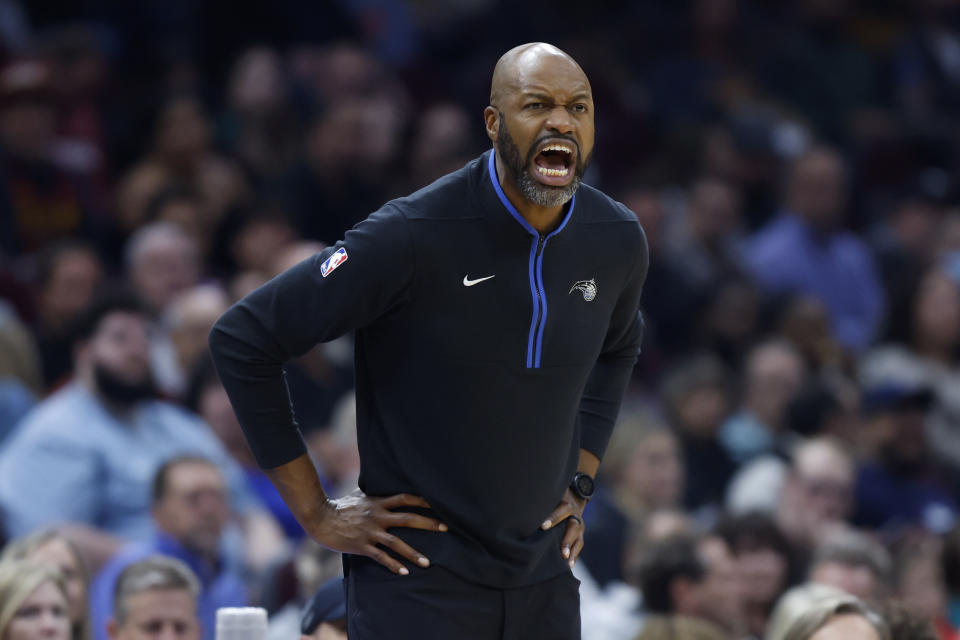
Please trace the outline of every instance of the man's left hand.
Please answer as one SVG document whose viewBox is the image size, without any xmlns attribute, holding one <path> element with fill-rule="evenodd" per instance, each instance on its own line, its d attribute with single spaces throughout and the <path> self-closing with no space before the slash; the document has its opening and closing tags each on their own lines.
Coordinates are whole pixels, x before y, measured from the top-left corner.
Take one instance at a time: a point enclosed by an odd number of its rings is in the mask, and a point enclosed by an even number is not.
<svg viewBox="0 0 960 640">
<path fill-rule="evenodd" d="M 584 535 L 585 529 L 582 516 L 587 502 L 578 497 L 568 488 L 559 504 L 543 523 L 541 528 L 547 531 L 566 519 L 567 527 L 561 545 L 561 552 L 564 558 L 568 560 L 569 566 L 573 568 L 584 544 Z"/>
</svg>

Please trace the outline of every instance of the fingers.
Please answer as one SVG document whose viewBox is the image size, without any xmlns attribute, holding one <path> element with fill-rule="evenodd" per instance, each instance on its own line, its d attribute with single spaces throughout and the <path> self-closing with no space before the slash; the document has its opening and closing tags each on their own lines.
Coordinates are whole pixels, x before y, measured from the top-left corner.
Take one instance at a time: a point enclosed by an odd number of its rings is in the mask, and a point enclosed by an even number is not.
<svg viewBox="0 0 960 640">
<path fill-rule="evenodd" d="M 575 546 L 578 542 L 582 542 L 582 538 L 584 530 L 583 524 L 581 518 L 575 514 L 571 514 L 567 520 L 567 527 L 561 543 L 561 552 L 564 558 L 569 560 L 571 568 L 574 562 L 574 558 L 572 552 L 576 547 Z"/>
<path fill-rule="evenodd" d="M 555 509 L 542 524 L 541 527 L 544 530 L 548 530 L 575 512 L 573 510 L 573 505 L 567 502 L 561 502 L 559 506 Z"/>
<path fill-rule="evenodd" d="M 382 498 L 377 500 L 383 508 L 390 509 L 406 506 L 427 508 L 431 508 L 428 502 L 422 497 L 409 494 L 398 494 Z"/>
<path fill-rule="evenodd" d="M 403 513 L 387 512 L 382 521 L 386 528 L 393 527 L 400 527 L 421 529 L 431 531 L 439 531 L 444 532 L 448 530 L 447 525 L 435 519 L 420 515 L 411 513 Z"/>
<path fill-rule="evenodd" d="M 392 572 L 404 576 L 409 575 L 409 570 L 385 551 L 371 544 L 366 546 L 363 550 L 364 554 L 370 557 L 384 566 Z"/>
<path fill-rule="evenodd" d="M 584 546 L 584 539 L 582 535 L 579 535 L 576 540 L 572 548 L 571 553 L 569 560 L 569 564 L 572 569 L 576 563 L 581 552 Z"/>
<path fill-rule="evenodd" d="M 390 513 L 388 517 L 384 517 L 385 527 L 405 527 L 444 532 L 448 530 L 447 525 L 435 519 L 411 513 Z M 398 494 L 376 500 L 381 508 L 388 510 L 399 507 L 410 506 L 414 507 L 431 508 L 428 502 L 422 497 L 409 494 Z"/>
<path fill-rule="evenodd" d="M 374 540 L 379 544 L 389 548 L 401 556 L 415 563 L 424 568 L 429 567 L 429 560 L 422 554 L 415 550 L 400 538 L 384 531 L 379 533 L 374 536 Z"/>
</svg>

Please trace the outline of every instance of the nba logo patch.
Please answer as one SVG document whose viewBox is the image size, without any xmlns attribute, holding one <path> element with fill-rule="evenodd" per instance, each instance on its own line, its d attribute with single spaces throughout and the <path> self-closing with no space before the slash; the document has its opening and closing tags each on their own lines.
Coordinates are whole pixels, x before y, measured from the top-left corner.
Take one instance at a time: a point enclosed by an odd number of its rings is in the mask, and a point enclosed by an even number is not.
<svg viewBox="0 0 960 640">
<path fill-rule="evenodd" d="M 348 256 L 345 248 L 341 247 L 323 262 L 320 268 L 322 277 L 327 277 L 330 273 L 347 260 Z"/>
</svg>

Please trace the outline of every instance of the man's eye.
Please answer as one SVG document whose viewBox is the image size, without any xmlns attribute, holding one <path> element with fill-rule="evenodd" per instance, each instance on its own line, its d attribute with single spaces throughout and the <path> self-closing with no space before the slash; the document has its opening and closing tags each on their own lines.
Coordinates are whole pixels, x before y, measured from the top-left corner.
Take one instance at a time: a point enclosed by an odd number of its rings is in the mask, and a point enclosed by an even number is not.
<svg viewBox="0 0 960 640">
<path fill-rule="evenodd" d="M 532 103 L 529 103 L 526 105 L 528 109 L 540 109 L 544 107 L 544 103 L 540 102 L 536 102 Z"/>
<path fill-rule="evenodd" d="M 587 106 L 584 104 L 576 104 L 571 107 L 571 110 L 575 112 L 576 113 L 586 113 L 587 111 Z"/>
</svg>

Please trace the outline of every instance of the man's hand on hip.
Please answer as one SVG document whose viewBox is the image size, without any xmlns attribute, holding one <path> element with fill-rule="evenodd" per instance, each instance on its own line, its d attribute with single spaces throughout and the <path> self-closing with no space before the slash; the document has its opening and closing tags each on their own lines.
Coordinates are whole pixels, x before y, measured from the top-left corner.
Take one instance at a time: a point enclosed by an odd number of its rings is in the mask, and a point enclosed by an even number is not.
<svg viewBox="0 0 960 640">
<path fill-rule="evenodd" d="M 584 544 L 584 535 L 585 529 L 582 517 L 586 502 L 578 497 L 568 488 L 559 504 L 543 523 L 541 527 L 544 530 L 549 530 L 564 520 L 567 520 L 566 531 L 561 544 L 561 552 L 564 558 L 568 560 L 569 566 L 573 568 Z"/>
<path fill-rule="evenodd" d="M 389 528 L 402 527 L 444 532 L 448 529 L 444 523 L 432 518 L 413 513 L 391 511 L 401 507 L 414 507 L 431 508 L 426 500 L 418 496 L 402 494 L 379 498 L 372 498 L 358 490 L 346 496 L 338 499 L 328 499 L 315 529 L 309 532 L 316 541 L 333 550 L 370 557 L 399 575 L 409 575 L 409 570 L 400 562 L 387 553 L 386 548 L 422 567 L 429 567 L 429 560 L 398 537 L 388 532 Z"/>
</svg>

